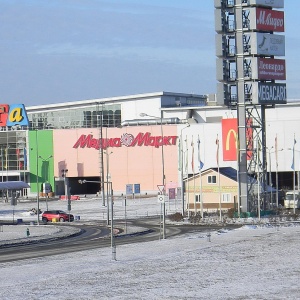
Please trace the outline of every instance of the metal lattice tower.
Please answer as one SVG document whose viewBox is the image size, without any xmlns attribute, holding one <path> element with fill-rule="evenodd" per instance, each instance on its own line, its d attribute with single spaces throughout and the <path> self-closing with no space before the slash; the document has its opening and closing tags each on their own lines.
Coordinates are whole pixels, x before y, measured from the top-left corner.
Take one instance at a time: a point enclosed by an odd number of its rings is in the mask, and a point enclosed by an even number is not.
<svg viewBox="0 0 300 300">
<path fill-rule="evenodd" d="M 242 212 L 256 211 L 258 207 L 257 199 L 259 198 L 263 209 L 268 209 L 268 204 L 265 191 L 267 174 L 266 155 L 266 142 L 265 109 L 274 107 L 278 103 L 286 103 L 286 86 L 282 83 L 275 83 L 275 79 L 285 80 L 285 60 L 274 59 L 274 55 L 283 56 L 284 54 L 284 35 L 274 35 L 273 31 L 284 32 L 283 12 L 274 10 L 272 8 L 283 8 L 283 0 L 277 0 L 272 2 L 264 0 L 215 0 L 216 55 L 217 59 L 217 81 L 218 79 L 217 100 L 218 104 L 224 105 L 237 110 L 238 140 L 238 169 L 239 201 Z M 256 178 L 264 191 L 261 197 L 254 197 L 254 182 L 250 177 Z M 264 72 L 260 71 L 261 66 L 268 68 L 274 66 L 284 70 L 284 75 L 280 73 L 274 75 L 270 72 Z M 283 46 L 275 48 L 275 43 Z M 267 44 L 274 47 L 266 47 Z"/>
</svg>

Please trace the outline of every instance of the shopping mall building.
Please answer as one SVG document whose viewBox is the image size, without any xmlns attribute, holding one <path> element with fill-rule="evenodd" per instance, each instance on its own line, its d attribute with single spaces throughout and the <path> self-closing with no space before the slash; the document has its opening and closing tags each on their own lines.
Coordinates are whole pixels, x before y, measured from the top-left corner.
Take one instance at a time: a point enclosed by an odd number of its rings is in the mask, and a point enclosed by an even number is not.
<svg viewBox="0 0 300 300">
<path fill-rule="evenodd" d="M 164 183 L 166 193 L 181 194 L 182 179 L 199 174 L 200 164 L 203 172 L 215 168 L 230 167 L 237 170 L 236 153 L 236 134 L 237 130 L 236 111 L 217 104 L 214 95 L 202 95 L 160 92 L 144 94 L 25 107 L 19 104 L 13 105 L 1 105 L 2 118 L 0 136 L 1 165 L 0 170 L 2 181 L 26 181 L 31 188 L 23 191 L 25 195 L 31 196 L 47 191 L 50 183 L 53 195 L 61 195 L 65 194 L 64 179 L 68 179 L 71 194 L 97 194 L 101 188 L 101 182 L 111 182 L 114 195 L 139 194 L 157 194 Z M 281 105 L 266 110 L 266 137 L 268 170 L 275 183 L 275 172 L 279 177 L 278 188 L 293 187 L 293 172 L 291 165 L 294 153 L 295 169 L 300 170 L 300 146 L 293 141 L 300 141 L 300 102 L 293 102 Z M 192 181 L 184 189 L 194 189 Z M 210 181 L 207 185 L 219 184 Z"/>
</svg>

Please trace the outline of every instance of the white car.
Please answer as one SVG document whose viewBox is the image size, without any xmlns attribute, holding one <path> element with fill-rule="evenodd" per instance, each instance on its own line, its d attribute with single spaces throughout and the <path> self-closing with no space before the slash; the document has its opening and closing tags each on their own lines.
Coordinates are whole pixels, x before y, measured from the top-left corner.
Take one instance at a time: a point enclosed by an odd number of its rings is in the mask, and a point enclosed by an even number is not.
<svg viewBox="0 0 300 300">
<path fill-rule="evenodd" d="M 298 191 L 295 191 L 295 200 L 294 197 L 294 191 L 290 191 L 286 193 L 284 200 L 284 207 L 288 209 L 293 208 L 294 208 L 294 204 L 296 209 L 300 208 L 300 195 Z"/>
</svg>

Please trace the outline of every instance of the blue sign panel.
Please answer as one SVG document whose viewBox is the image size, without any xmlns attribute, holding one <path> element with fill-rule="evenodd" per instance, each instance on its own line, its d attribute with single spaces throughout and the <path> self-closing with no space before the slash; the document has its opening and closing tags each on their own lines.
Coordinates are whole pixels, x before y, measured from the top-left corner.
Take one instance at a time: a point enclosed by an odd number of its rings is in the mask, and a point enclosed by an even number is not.
<svg viewBox="0 0 300 300">
<path fill-rule="evenodd" d="M 126 195 L 133 194 L 133 185 L 131 184 L 126 184 Z"/>
<path fill-rule="evenodd" d="M 140 194 L 140 184 L 134 184 L 134 193 L 136 194 Z"/>
</svg>

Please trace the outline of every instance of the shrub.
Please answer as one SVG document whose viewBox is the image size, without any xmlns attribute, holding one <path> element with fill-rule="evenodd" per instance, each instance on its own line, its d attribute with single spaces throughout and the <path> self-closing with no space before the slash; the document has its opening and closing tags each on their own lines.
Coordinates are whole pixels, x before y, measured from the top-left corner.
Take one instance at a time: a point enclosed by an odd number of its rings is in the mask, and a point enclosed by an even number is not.
<svg viewBox="0 0 300 300">
<path fill-rule="evenodd" d="M 230 219 L 234 218 L 235 213 L 235 209 L 234 208 L 230 208 L 230 210 L 229 208 L 227 214 L 228 218 L 232 218 Z"/>
<path fill-rule="evenodd" d="M 181 213 L 177 212 L 176 213 L 168 216 L 171 221 L 173 221 L 178 222 L 183 220 L 183 217 Z"/>
</svg>

